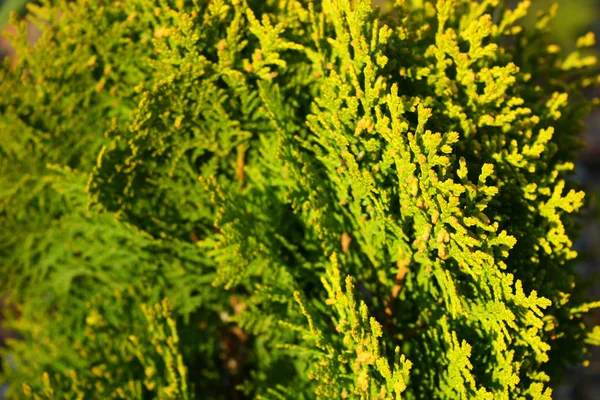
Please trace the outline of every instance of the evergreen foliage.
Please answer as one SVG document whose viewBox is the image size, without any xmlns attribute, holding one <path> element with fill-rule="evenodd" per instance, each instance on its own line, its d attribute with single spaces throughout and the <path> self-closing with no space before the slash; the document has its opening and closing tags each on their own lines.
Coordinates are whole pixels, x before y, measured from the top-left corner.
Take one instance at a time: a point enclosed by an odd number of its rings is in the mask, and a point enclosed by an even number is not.
<svg viewBox="0 0 600 400">
<path fill-rule="evenodd" d="M 119 398 L 396 399 L 548 399 L 568 364 L 586 362 L 587 346 L 600 344 L 600 329 L 587 326 L 584 315 L 600 303 L 590 301 L 574 267 L 575 216 L 584 204 L 584 195 L 572 178 L 583 118 L 595 103 L 584 98 L 583 89 L 598 83 L 592 33 L 577 40 L 577 51 L 565 55 L 551 40 L 547 28 L 557 9 L 539 13 L 531 30 L 520 25 L 531 3 L 525 0 L 512 10 L 502 0 L 398 0 L 379 11 L 369 0 L 129 0 L 125 1 L 47 0 L 29 8 L 28 20 L 43 32 L 33 48 L 27 42 L 24 23 L 12 18 L 20 32 L 12 38 L 19 58 L 15 68 L 7 61 L 0 70 L 0 289 L 19 309 L 10 324 L 22 337 L 5 348 L 3 375 L 14 398 L 55 399 Z"/>
</svg>

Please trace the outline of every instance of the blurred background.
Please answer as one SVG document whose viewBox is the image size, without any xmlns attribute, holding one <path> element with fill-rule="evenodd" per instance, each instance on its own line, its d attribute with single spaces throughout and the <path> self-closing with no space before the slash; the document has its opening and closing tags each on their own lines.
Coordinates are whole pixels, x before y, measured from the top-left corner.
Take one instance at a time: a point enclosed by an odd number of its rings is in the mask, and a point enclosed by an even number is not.
<svg viewBox="0 0 600 400">
<path fill-rule="evenodd" d="M 589 116 L 586 122 L 587 128 L 581 138 L 584 144 L 577 167 L 577 178 L 588 194 L 589 205 L 580 216 L 582 233 L 575 245 L 581 256 L 578 266 L 581 275 L 588 278 L 595 278 L 595 284 L 590 288 L 593 299 L 600 299 L 600 208 L 598 204 L 600 197 L 600 108 Z M 524 24 L 532 23 L 537 10 L 547 9 L 554 2 L 559 3 L 559 11 L 552 27 L 555 42 L 565 51 L 573 50 L 577 38 L 591 30 L 600 39 L 600 0 L 531 0 L 532 6 L 531 19 Z M 560 400 L 600 400 L 600 348 L 592 348 L 592 361 L 588 367 L 573 367 L 565 374 L 564 381 L 555 389 L 554 398 Z M 26 12 L 26 5 L 30 0 L 0 0 L 0 29 L 10 31 L 11 27 L 8 24 L 10 13 L 14 11 L 22 15 Z M 10 43 L 2 36 L 0 42 L 0 59 L 12 54 Z M 2 299 L 0 299 L 0 347 L 11 333 L 2 328 Z M 600 310 L 596 309 L 590 317 L 593 325 L 600 324 Z M 28 33 L 30 42 L 35 43 L 39 34 L 34 28 L 30 27 Z M 600 96 L 600 87 L 586 94 L 591 97 Z M 388 0 L 374 0 L 374 4 L 383 4 Z M 0 387 L 0 399 L 4 399 L 4 390 Z M 510 0 L 511 3 L 518 3 L 518 0 Z M 600 56 L 600 45 L 597 52 Z"/>
</svg>

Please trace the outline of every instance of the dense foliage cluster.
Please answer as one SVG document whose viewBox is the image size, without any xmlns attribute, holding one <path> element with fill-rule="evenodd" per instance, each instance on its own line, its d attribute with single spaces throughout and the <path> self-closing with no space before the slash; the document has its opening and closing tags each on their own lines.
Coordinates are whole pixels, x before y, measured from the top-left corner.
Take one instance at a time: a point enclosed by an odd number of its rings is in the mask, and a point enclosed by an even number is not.
<svg viewBox="0 0 600 400">
<path fill-rule="evenodd" d="M 538 14 L 534 28 L 519 26 L 531 3 L 525 0 L 512 10 L 502 0 L 398 0 L 378 11 L 369 0 L 74 0 L 46 0 L 30 9 L 28 20 L 43 32 L 33 48 L 27 41 L 24 21 L 12 39 L 19 57 L 15 68 L 7 61 L 0 71 L 0 292 L 19 308 L 10 325 L 21 335 L 4 350 L 3 376 L 15 398 L 56 399 L 110 398 L 415 399 L 549 399 L 552 385 L 569 364 L 585 362 L 587 345 L 600 345 L 600 329 L 586 326 L 584 315 L 594 306 L 574 268 L 575 215 L 585 198 L 571 178 L 583 119 L 593 104 L 582 95 L 583 89 L 596 84 L 593 34 L 578 39 L 576 52 L 565 54 L 546 34 L 556 8 Z"/>
</svg>

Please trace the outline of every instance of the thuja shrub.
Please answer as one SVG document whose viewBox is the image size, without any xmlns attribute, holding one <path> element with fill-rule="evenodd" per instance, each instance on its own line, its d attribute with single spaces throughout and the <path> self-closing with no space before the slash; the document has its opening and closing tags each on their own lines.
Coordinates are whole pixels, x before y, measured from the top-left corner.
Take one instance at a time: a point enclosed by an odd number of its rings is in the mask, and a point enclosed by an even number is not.
<svg viewBox="0 0 600 400">
<path fill-rule="evenodd" d="M 583 96 L 584 89 L 598 83 L 592 33 L 578 39 L 576 52 L 565 54 L 547 33 L 557 8 L 540 13 L 530 30 L 518 24 L 528 13 L 529 0 L 511 9 L 503 0 L 396 1 L 378 9 L 368 0 L 129 0 L 125 1 L 47 0 L 29 8 L 28 23 L 12 18 L 19 32 L 10 37 L 17 52 L 16 66 L 7 60 L 0 71 L 0 291 L 16 309 L 9 326 L 20 335 L 3 350 L 3 377 L 13 398 L 58 399 L 108 398 L 417 399 L 549 399 L 567 366 L 587 363 L 587 346 L 600 344 L 600 328 L 586 325 L 585 314 L 600 304 L 586 297 L 586 283 L 576 274 L 573 243 L 578 231 L 575 217 L 584 204 L 584 195 L 572 178 L 583 118 L 595 103 Z M 42 33 L 35 46 L 27 42 L 26 23 L 35 24 Z"/>
</svg>

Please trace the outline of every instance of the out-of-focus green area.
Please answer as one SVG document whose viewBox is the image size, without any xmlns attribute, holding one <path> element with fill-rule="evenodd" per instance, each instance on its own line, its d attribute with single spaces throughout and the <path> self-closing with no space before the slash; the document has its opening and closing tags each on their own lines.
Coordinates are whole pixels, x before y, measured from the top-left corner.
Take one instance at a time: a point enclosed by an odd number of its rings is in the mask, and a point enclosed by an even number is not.
<svg viewBox="0 0 600 400">
<path fill-rule="evenodd" d="M 574 50 L 576 39 L 589 31 L 594 23 L 597 22 L 600 16 L 599 10 L 600 1 L 596 0 L 533 0 L 531 3 L 531 10 L 526 21 L 527 24 L 534 24 L 537 12 L 548 10 L 556 3 L 560 10 L 552 23 L 551 27 L 557 43 L 565 50 Z"/>
<path fill-rule="evenodd" d="M 0 26 L 4 26 L 8 22 L 9 18 L 11 12 L 19 12 L 25 9 L 26 3 L 28 3 L 28 0 L 4 0 L 0 2 Z"/>
</svg>

